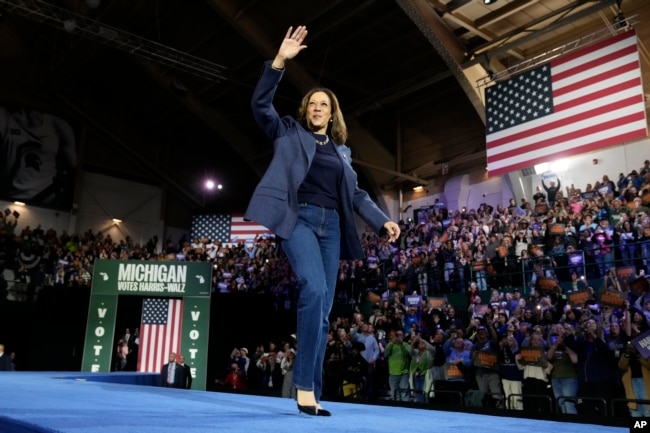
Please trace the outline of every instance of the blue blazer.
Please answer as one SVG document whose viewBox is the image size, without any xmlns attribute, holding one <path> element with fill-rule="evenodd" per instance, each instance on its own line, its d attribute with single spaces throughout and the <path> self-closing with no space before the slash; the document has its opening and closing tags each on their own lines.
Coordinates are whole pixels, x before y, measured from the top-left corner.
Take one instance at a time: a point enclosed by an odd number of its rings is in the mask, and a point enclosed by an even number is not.
<svg viewBox="0 0 650 433">
<path fill-rule="evenodd" d="M 280 117 L 273 105 L 273 98 L 285 70 L 273 69 L 269 60 L 264 65 L 261 77 L 253 93 L 252 108 L 255 120 L 269 138 L 273 141 L 274 153 L 271 163 L 255 190 L 245 214 L 246 219 L 260 223 L 272 231 L 280 238 L 290 239 L 296 223 L 298 212 L 297 192 L 308 172 L 316 152 L 316 143 L 312 134 L 308 131 L 295 119 L 289 116 Z M 339 216 L 341 223 L 341 258 L 345 259 L 364 258 L 364 254 L 359 239 L 359 234 L 356 229 L 353 211 L 357 213 L 377 234 L 389 219 L 357 184 L 357 175 L 351 164 L 351 151 L 348 146 L 336 143 L 335 147 L 343 164 L 344 174 L 341 187 Z"/>
</svg>

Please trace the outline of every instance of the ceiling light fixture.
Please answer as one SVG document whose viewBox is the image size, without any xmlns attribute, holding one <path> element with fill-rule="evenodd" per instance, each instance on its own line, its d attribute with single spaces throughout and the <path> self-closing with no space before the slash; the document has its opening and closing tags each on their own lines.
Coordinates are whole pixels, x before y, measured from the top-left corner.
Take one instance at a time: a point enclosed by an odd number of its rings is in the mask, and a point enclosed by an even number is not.
<svg viewBox="0 0 650 433">
<path fill-rule="evenodd" d="M 497 0 L 483 0 L 483 3 L 486 5 L 490 5 L 496 3 Z"/>
</svg>

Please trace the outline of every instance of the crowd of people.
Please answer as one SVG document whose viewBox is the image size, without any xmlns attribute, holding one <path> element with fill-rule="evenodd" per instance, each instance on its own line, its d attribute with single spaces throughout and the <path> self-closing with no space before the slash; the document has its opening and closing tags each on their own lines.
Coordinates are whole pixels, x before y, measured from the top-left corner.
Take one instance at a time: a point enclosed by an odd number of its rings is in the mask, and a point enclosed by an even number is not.
<svg viewBox="0 0 650 433">
<path fill-rule="evenodd" d="M 476 281 L 479 290 L 534 287 L 540 278 L 553 278 L 566 288 L 580 284 L 581 279 L 602 279 L 611 269 L 633 268 L 635 275 L 647 271 L 650 243 L 650 160 L 643 167 L 614 183 L 606 177 L 581 191 L 572 186 L 566 188 L 566 195 L 551 181 L 549 198 L 541 186 L 531 201 L 522 198 L 519 204 L 512 198 L 509 206 L 484 204 L 478 209 L 449 210 L 441 203 L 417 211 L 414 217 L 400 222 L 403 234 L 395 245 L 368 231 L 360 235 L 366 256 L 364 260 L 340 261 L 337 302 L 359 303 L 369 290 L 380 294 L 397 286 L 410 293 L 414 291 L 428 296 L 465 291 L 469 281 Z M 130 237 L 117 241 L 110 236 L 90 229 L 79 235 L 27 227 L 17 230 L 17 216 L 4 214 L 0 222 L 3 254 L 0 258 L 5 268 L 14 270 L 15 282 L 26 284 L 31 288 L 47 286 L 89 286 L 92 276 L 92 265 L 95 259 L 168 260 L 180 257 L 187 261 L 206 260 L 214 262 L 213 292 L 273 293 L 279 308 L 289 306 L 296 282 L 288 263 L 272 236 L 263 236 L 243 243 L 223 245 L 206 238 L 167 240 L 161 246 L 156 235 L 143 245 L 134 243 Z"/>
<path fill-rule="evenodd" d="M 356 311 L 352 317 L 338 317 L 332 323 L 326 352 L 324 394 L 330 398 L 391 399 L 404 402 L 423 402 L 436 401 L 528 411 L 535 414 L 554 413 L 594 415 L 650 416 L 650 406 L 635 402 L 648 400 L 650 383 L 650 362 L 631 341 L 649 333 L 650 301 L 647 290 L 635 296 L 630 293 L 619 309 L 602 302 L 593 293 L 578 304 L 571 304 L 559 293 L 532 292 L 528 297 L 516 289 L 503 294 L 493 289 L 486 303 L 476 291 L 467 312 L 458 312 L 453 305 L 429 303 L 425 297 L 408 295 L 396 290 L 390 299 L 373 304 L 370 316 Z M 250 359 L 245 349 L 235 349 L 228 363 L 242 375 L 234 388 L 247 388 L 288 396 L 283 379 L 290 369 L 290 363 L 285 365 L 285 357 L 299 349 L 289 337 L 279 350 L 274 343 L 259 346 Z M 630 402 L 613 406 L 616 399 Z"/>
<path fill-rule="evenodd" d="M 417 210 L 412 218 L 400 222 L 402 234 L 395 244 L 367 231 L 360 235 L 366 259 L 340 262 L 336 302 L 351 306 L 355 316 L 332 319 L 326 356 L 324 394 L 331 397 L 346 396 L 377 398 L 384 392 L 394 400 L 422 402 L 461 394 L 465 404 L 477 404 L 541 412 L 555 410 L 565 413 L 612 414 L 612 399 L 647 400 L 650 366 L 633 340 L 649 331 L 650 305 L 646 276 L 650 245 L 650 162 L 613 182 L 607 176 L 582 190 L 571 185 L 562 189 L 558 177 L 538 187 L 532 199 L 510 200 L 509 206 L 484 204 L 477 209 L 449 209 L 442 202 Z M 27 227 L 17 230 L 18 216 L 4 213 L 0 225 L 3 264 L 28 288 L 28 297 L 47 286 L 85 287 L 91 284 L 94 259 L 175 260 L 180 253 L 185 260 L 208 260 L 214 263 L 213 292 L 271 293 L 277 309 L 291 309 L 297 283 L 288 263 L 273 237 L 266 236 L 240 244 L 222 246 L 207 239 L 168 240 L 161 246 L 155 236 L 144 245 L 135 244 L 129 237 L 119 241 L 91 230 L 79 235 Z M 235 350 L 220 383 L 227 387 L 269 390 L 283 396 L 293 396 L 288 377 L 298 348 L 292 337 L 279 345 L 260 345 L 250 357 L 244 348 Z M 631 402 L 622 408 L 635 416 L 650 416 L 650 406 Z M 445 297 L 455 293 L 466 293 L 464 305 L 451 305 Z M 603 292 L 621 292 L 616 302 L 603 301 Z M 372 312 L 360 311 L 369 303 Z"/>
</svg>

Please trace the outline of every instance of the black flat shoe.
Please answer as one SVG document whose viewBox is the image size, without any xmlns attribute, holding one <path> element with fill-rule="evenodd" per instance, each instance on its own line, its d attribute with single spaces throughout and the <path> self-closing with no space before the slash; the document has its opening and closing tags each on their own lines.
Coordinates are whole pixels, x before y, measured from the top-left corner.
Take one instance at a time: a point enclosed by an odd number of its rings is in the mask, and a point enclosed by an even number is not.
<svg viewBox="0 0 650 433">
<path fill-rule="evenodd" d="M 331 416 L 331 414 L 328 410 L 320 409 L 316 406 L 303 406 L 299 404 L 297 404 L 297 405 L 299 412 L 304 413 L 308 415 L 315 416 Z"/>
</svg>

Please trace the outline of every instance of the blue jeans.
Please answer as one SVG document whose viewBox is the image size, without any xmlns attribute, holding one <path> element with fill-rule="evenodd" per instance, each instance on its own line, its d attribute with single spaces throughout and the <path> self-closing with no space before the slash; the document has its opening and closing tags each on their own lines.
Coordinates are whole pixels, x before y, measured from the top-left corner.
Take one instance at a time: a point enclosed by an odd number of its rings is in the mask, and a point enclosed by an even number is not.
<svg viewBox="0 0 650 433">
<path fill-rule="evenodd" d="M 425 376 L 417 376 L 413 378 L 414 393 L 415 401 L 421 403 L 428 401 L 428 393 L 424 390 L 425 382 Z"/>
<path fill-rule="evenodd" d="M 641 400 L 647 400 L 648 396 L 646 394 L 645 382 L 643 376 L 638 378 L 632 378 L 632 388 L 636 399 Z M 637 404 L 637 408 L 634 410 L 630 410 L 631 417 L 646 417 L 650 416 L 650 405 Z"/>
<path fill-rule="evenodd" d="M 608 275 L 609 270 L 612 265 L 613 254 L 611 252 L 607 253 L 602 253 L 600 252 L 595 255 L 595 259 L 600 271 L 601 278 Z"/>
<path fill-rule="evenodd" d="M 449 283 L 451 275 L 453 272 L 455 268 L 455 263 L 453 262 L 445 262 L 444 265 L 444 281 L 448 283 Z"/>
<path fill-rule="evenodd" d="M 553 378 L 551 381 L 552 389 L 556 399 L 563 397 L 558 403 L 561 413 L 568 414 L 577 414 L 576 403 L 578 388 L 578 382 L 577 378 Z"/>
<path fill-rule="evenodd" d="M 389 375 L 389 385 L 392 399 L 396 401 L 409 401 L 409 376 L 407 373 L 400 375 Z"/>
<path fill-rule="evenodd" d="M 333 303 L 340 256 L 340 242 L 341 236 L 338 211 L 309 204 L 300 204 L 297 223 L 290 239 L 281 239 L 281 245 L 297 278 L 298 288 L 297 311 L 297 349 L 293 377 L 293 383 L 297 390 L 313 391 L 317 401 L 321 396 L 324 358 L 329 328 L 329 316 Z"/>
<path fill-rule="evenodd" d="M 479 291 L 487 291 L 487 274 L 485 270 L 481 269 L 482 270 L 477 270 L 475 273 L 475 277 Z"/>
</svg>

